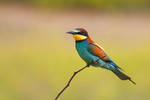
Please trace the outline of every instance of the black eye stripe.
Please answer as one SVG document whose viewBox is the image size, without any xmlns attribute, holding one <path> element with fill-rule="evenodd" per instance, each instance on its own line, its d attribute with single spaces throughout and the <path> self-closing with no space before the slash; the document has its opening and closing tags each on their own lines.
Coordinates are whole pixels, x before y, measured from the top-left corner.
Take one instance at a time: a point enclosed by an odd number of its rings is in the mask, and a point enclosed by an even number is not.
<svg viewBox="0 0 150 100">
<path fill-rule="evenodd" d="M 79 33 L 75 33 L 77 34 L 86 36 L 86 33 L 85 33 L 77 32 Z"/>
</svg>

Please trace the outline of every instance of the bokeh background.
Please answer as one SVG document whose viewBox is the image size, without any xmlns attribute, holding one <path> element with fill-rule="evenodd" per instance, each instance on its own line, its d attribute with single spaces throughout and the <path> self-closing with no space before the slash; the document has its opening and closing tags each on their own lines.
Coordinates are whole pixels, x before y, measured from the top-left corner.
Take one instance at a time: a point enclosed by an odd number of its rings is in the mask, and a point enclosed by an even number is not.
<svg viewBox="0 0 150 100">
<path fill-rule="evenodd" d="M 83 27 L 87 29 L 92 39 L 101 45 L 112 59 L 125 70 L 126 73 L 131 76 L 133 80 L 138 84 L 134 85 L 128 81 L 120 81 L 112 72 L 99 68 L 90 67 L 79 73 L 72 82 L 71 85 L 60 98 L 60 100 L 150 100 L 150 0 L 6 0 L 4 1 L 0 1 L 0 100 L 53 100 L 59 91 L 62 89 L 69 79 L 73 72 L 86 65 L 82 60 L 81 60 L 76 51 L 74 45 L 75 44 L 73 38 L 65 32 L 73 29 L 77 27 Z"/>
</svg>

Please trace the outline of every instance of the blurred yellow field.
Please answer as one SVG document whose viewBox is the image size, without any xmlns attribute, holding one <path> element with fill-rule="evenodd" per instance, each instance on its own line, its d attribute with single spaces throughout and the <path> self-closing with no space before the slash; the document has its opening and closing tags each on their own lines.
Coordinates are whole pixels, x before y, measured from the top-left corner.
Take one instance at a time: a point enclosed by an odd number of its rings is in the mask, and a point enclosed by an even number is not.
<svg viewBox="0 0 150 100">
<path fill-rule="evenodd" d="M 81 60 L 76 51 L 74 45 L 75 44 L 72 38 L 64 32 L 79 27 L 83 27 L 87 29 L 94 40 L 101 45 L 113 60 L 127 72 L 138 85 L 134 85 L 127 81 L 121 81 L 109 71 L 99 68 L 91 67 L 78 74 L 69 87 L 60 98 L 60 100 L 150 100 L 150 62 L 149 64 L 150 56 L 150 13 L 146 12 L 116 12 L 112 13 L 95 11 L 91 13 L 86 10 L 81 11 L 65 10 L 64 11 L 58 10 L 50 10 L 38 9 L 22 6 L 10 6 L 4 5 L 0 7 L 0 70 L 0 100 L 53 100 L 57 94 L 65 85 L 73 72 L 85 66 L 85 63 Z"/>
</svg>

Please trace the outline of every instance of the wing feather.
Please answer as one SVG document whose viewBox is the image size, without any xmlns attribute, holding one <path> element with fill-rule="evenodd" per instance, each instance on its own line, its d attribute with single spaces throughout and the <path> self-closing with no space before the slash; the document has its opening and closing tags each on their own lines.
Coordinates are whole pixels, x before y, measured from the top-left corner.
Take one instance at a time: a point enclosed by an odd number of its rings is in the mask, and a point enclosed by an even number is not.
<svg viewBox="0 0 150 100">
<path fill-rule="evenodd" d="M 105 52 L 104 49 L 95 43 L 89 43 L 88 47 L 88 51 L 94 55 L 98 57 L 104 61 L 111 64 L 112 65 L 116 68 L 118 68 L 122 70 L 122 69 L 113 62 Z"/>
<path fill-rule="evenodd" d="M 104 49 L 99 46 L 96 44 L 90 43 L 88 46 L 88 51 L 98 57 L 104 61 L 106 61 L 106 62 L 110 60 L 106 53 L 105 53 Z"/>
</svg>

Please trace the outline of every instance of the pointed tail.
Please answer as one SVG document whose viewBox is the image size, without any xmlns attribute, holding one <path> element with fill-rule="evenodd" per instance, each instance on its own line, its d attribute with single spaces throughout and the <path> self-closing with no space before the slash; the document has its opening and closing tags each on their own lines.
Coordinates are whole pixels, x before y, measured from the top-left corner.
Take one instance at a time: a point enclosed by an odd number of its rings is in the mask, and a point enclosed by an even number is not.
<svg viewBox="0 0 150 100">
<path fill-rule="evenodd" d="M 118 76 L 121 80 L 128 80 L 132 82 L 132 83 L 136 85 L 136 83 L 132 80 L 131 79 L 131 78 L 119 70 L 113 70 L 115 71 L 111 71 Z"/>
</svg>

